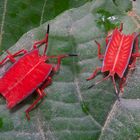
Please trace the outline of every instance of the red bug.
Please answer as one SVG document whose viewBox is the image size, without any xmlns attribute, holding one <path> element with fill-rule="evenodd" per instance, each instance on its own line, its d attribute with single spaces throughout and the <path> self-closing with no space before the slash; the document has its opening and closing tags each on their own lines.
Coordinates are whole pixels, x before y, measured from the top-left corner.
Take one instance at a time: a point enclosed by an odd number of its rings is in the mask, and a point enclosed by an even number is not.
<svg viewBox="0 0 140 140">
<path fill-rule="evenodd" d="M 98 71 L 99 71 L 103 72 L 101 73 L 108 72 L 110 73 L 104 78 L 94 84 L 89 87 L 90 88 L 111 77 L 112 79 L 115 90 L 115 93 L 117 96 L 118 97 L 119 92 L 118 92 L 114 76 L 117 75 L 120 79 L 119 87 L 121 91 L 126 80 L 126 75 L 127 69 L 134 68 L 136 63 L 136 57 L 140 57 L 140 53 L 138 51 L 138 37 L 139 33 L 134 33 L 127 35 L 126 35 L 122 33 L 123 25 L 122 23 L 119 30 L 118 28 L 114 29 L 112 34 L 107 36 L 106 39 L 106 50 L 105 54 L 101 54 L 101 46 L 96 40 L 95 43 L 97 44 L 98 48 L 98 57 L 99 59 L 103 59 L 103 62 L 102 67 L 97 67 L 95 71 L 93 73 L 87 80 L 91 80 L 92 79 L 96 76 Z"/>
<path fill-rule="evenodd" d="M 12 54 L 8 51 L 7 50 L 8 55 L 0 62 L 1 67 L 6 61 L 10 60 L 13 64 L 4 74 L 0 79 L 0 92 L 4 97 L 7 101 L 7 106 L 10 110 L 12 108 L 22 101 L 30 95 L 35 91 L 37 92 L 39 97 L 33 102 L 27 110 L 25 110 L 26 116 L 29 121 L 30 118 L 29 113 L 36 105 L 45 95 L 44 91 L 42 90 L 52 83 L 52 76 L 57 72 L 58 72 L 60 68 L 61 60 L 66 57 L 73 56 L 78 56 L 75 54 L 67 54 L 56 56 L 47 56 L 46 53 L 48 45 L 48 44 L 49 24 L 48 27 L 45 39 L 42 40 L 35 43 L 34 42 L 33 48 L 29 51 L 23 49 L 13 54 Z M 51 64 L 45 62 L 48 62 L 50 58 L 57 58 L 57 63 L 55 67 Z M 41 45 L 45 44 L 45 47 L 43 55 L 41 55 L 40 56 L 38 47 L 43 46 Z M 17 60 L 13 57 L 15 57 L 22 54 L 24 55 Z"/>
</svg>

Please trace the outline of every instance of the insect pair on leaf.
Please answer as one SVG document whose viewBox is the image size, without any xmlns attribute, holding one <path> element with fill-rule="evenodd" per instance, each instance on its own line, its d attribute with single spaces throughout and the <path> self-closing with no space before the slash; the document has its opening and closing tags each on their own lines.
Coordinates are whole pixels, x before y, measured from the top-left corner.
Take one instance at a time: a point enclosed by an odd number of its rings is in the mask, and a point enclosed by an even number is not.
<svg viewBox="0 0 140 140">
<path fill-rule="evenodd" d="M 46 55 L 48 45 L 49 25 L 48 27 L 45 39 L 42 40 L 35 43 L 30 51 L 25 50 L 23 49 L 13 54 L 7 51 L 8 55 L 0 62 L 0 66 L 3 66 L 7 61 L 11 61 L 13 64 L 4 74 L 0 79 L 0 92 L 7 101 L 7 107 L 10 109 L 14 107 L 30 95 L 36 91 L 38 93 L 38 97 L 25 111 L 28 121 L 30 118 L 29 113 L 38 103 L 46 94 L 44 93 L 44 89 L 52 83 L 52 78 L 55 73 L 59 71 L 61 62 L 61 60 L 67 57 L 74 56 L 78 56 L 75 54 L 67 54 L 56 56 L 50 56 Z M 120 79 L 120 89 L 121 91 L 126 80 L 126 73 L 127 69 L 134 68 L 136 63 L 136 58 L 140 56 L 138 49 L 138 35 L 140 34 L 135 33 L 128 35 L 122 34 L 123 25 L 122 23 L 120 29 L 116 28 L 111 35 L 106 37 L 106 51 L 104 55 L 100 53 L 101 47 L 99 43 L 95 41 L 98 47 L 98 58 L 103 59 L 103 63 L 102 67 L 97 67 L 93 73 L 87 80 L 93 79 L 96 75 L 98 71 L 104 72 L 108 71 L 110 73 L 106 77 L 99 81 L 89 87 L 90 88 L 111 77 L 112 79 L 116 94 L 119 100 L 119 93 L 116 85 L 114 76 L 117 75 Z M 47 62 L 52 58 L 57 59 L 57 63 L 55 66 Z M 43 55 L 39 55 L 39 47 L 43 46 L 45 44 Z M 22 56 L 17 60 L 14 58 L 22 54 Z"/>
<path fill-rule="evenodd" d="M 78 55 L 74 54 L 67 54 L 55 56 L 50 56 L 46 55 L 46 53 L 48 46 L 49 24 L 48 26 L 46 36 L 44 39 L 35 43 L 34 44 L 30 52 L 24 49 L 20 50 L 12 55 L 9 51 L 5 51 L 9 54 L 0 62 L 0 66 L 3 66 L 7 61 L 11 61 L 13 64 L 4 74 L 0 79 L 0 92 L 2 95 L 7 101 L 7 107 L 10 109 L 14 107 L 30 95 L 36 91 L 38 94 L 38 98 L 25 110 L 26 116 L 29 121 L 30 118 L 29 113 L 37 104 L 46 94 L 44 93 L 44 89 L 52 83 L 52 78 L 55 73 L 59 71 L 61 62 L 61 60 L 67 57 L 76 56 Z M 50 58 L 54 58 L 57 59 L 57 63 L 55 66 L 52 64 L 48 63 Z M 44 44 L 45 46 L 44 50 L 43 55 L 39 55 L 39 47 L 43 46 Z M 20 56 L 18 55 L 23 55 L 17 60 L 16 61 L 15 57 Z"/>
<path fill-rule="evenodd" d="M 127 35 L 123 34 L 122 32 L 123 28 L 123 24 L 121 23 L 119 30 L 118 28 L 114 29 L 112 34 L 107 36 L 105 40 L 106 42 L 106 49 L 105 54 L 101 54 L 101 45 L 96 40 L 95 43 L 97 44 L 98 48 L 98 57 L 99 59 L 103 59 L 103 62 L 101 67 L 97 67 L 93 73 L 87 80 L 88 81 L 96 77 L 96 76 L 99 71 L 103 73 L 108 72 L 109 74 L 104 78 L 92 85 L 87 88 L 90 88 L 110 78 L 111 77 L 113 84 L 113 85 L 115 89 L 115 93 L 119 101 L 119 92 L 116 85 L 115 78 L 113 78 L 117 75 L 120 80 L 119 87 L 122 92 L 123 88 L 123 87 L 126 81 L 127 74 L 129 69 L 131 69 L 135 68 L 136 62 L 136 58 L 140 56 L 138 45 L 138 37 L 140 34 L 140 33 L 134 33 Z"/>
</svg>

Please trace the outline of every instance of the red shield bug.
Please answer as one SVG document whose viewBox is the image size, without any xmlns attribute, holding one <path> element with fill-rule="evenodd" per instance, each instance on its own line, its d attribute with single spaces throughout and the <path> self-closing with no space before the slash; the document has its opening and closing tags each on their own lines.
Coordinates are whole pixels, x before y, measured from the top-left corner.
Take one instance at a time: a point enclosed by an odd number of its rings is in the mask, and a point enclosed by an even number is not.
<svg viewBox="0 0 140 140">
<path fill-rule="evenodd" d="M 107 72 L 109 72 L 109 74 L 104 78 L 94 84 L 89 87 L 90 88 L 111 77 L 112 79 L 115 90 L 115 93 L 119 99 L 118 95 L 119 93 L 116 84 L 114 76 L 117 75 L 120 79 L 119 88 L 121 91 L 126 80 L 126 75 L 127 69 L 134 68 L 135 66 L 137 56 L 138 57 L 140 57 L 140 53 L 138 51 L 138 37 L 139 33 L 134 33 L 127 35 L 126 35 L 122 33 L 123 25 L 122 23 L 120 29 L 116 28 L 117 29 L 114 29 L 112 34 L 106 37 L 106 49 L 105 54 L 101 54 L 101 46 L 96 40 L 95 43 L 97 44 L 98 48 L 98 57 L 99 59 L 103 59 L 103 62 L 102 67 L 97 67 L 95 71 L 93 73 L 87 80 L 91 80 L 92 79 L 96 76 L 97 72 L 101 71 L 102 73 Z"/>
<path fill-rule="evenodd" d="M 31 50 L 31 51 L 24 50 L 24 49 L 12 54 L 8 51 L 7 50 L 8 55 L 0 62 L 0 66 L 3 66 L 5 62 L 10 61 L 14 64 L 4 73 L 0 79 L 0 92 L 7 102 L 7 106 L 10 110 L 12 108 L 22 101 L 30 95 L 35 91 L 38 93 L 38 97 L 30 106 L 26 111 L 25 109 L 26 116 L 29 121 L 30 118 L 29 113 L 45 95 L 44 90 L 47 86 L 51 84 L 52 80 L 52 76 L 57 72 L 59 71 L 61 62 L 62 59 L 71 56 L 78 56 L 75 54 L 67 54 L 56 56 L 47 56 L 46 53 L 48 45 L 49 25 L 48 26 L 48 27 L 45 39 L 42 40 L 35 43 L 34 44 Z M 39 53 L 39 49 L 38 49 L 41 45 L 45 44 L 45 48 L 42 56 Z M 57 63 L 55 66 L 50 63 L 46 63 L 52 58 L 53 58 L 57 59 Z M 16 56 L 20 55 L 23 54 L 17 61 L 15 58 Z"/>
</svg>

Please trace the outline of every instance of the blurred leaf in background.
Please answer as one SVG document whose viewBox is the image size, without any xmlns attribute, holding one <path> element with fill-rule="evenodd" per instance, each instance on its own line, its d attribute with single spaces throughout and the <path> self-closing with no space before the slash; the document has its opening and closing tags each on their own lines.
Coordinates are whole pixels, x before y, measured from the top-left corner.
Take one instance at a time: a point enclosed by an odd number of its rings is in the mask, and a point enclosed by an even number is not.
<svg viewBox="0 0 140 140">
<path fill-rule="evenodd" d="M 0 140 L 6 139 L 7 140 L 62 140 L 138 140 L 140 137 L 140 82 L 139 78 L 140 76 L 140 62 L 138 59 L 136 69 L 128 75 L 127 84 L 124 89 L 124 93 L 121 98 L 120 102 L 117 101 L 114 93 L 115 92 L 111 80 L 106 81 L 87 91 L 87 87 L 104 76 L 100 73 L 94 80 L 86 82 L 86 78 L 91 74 L 96 67 L 102 65 L 102 62 L 97 59 L 97 47 L 94 41 L 95 40 L 101 43 L 103 53 L 105 50 L 105 37 L 108 32 L 117 26 L 122 22 L 124 25 L 123 33 L 140 32 L 140 1 L 133 2 L 129 0 L 94 0 L 92 1 L 87 1 L 84 5 L 80 6 L 82 1 L 74 1 L 78 3 L 72 3 L 73 7 L 77 6 L 77 8 L 70 9 L 57 16 L 53 19 L 47 22 L 44 22 L 49 19 L 44 18 L 41 21 L 41 12 L 38 7 L 43 7 L 44 4 L 38 1 L 30 3 L 30 10 L 21 14 L 26 15 L 31 10 L 40 11 L 39 20 L 36 20 L 38 27 L 27 32 L 18 40 L 16 44 L 9 48 L 9 52 L 15 52 L 20 49 L 24 48 L 28 50 L 30 49 L 34 41 L 44 38 L 48 23 L 50 23 L 49 47 L 48 54 L 51 55 L 56 55 L 66 53 L 75 53 L 79 54 L 79 58 L 68 58 L 63 61 L 60 72 L 55 76 L 54 76 L 52 85 L 46 88 L 45 91 L 47 95 L 38 107 L 31 112 L 31 120 L 29 123 L 25 118 L 24 110 L 35 100 L 34 96 L 29 97 L 23 102 L 17 106 L 14 110 L 10 111 L 6 109 L 5 100 L 1 97 L 0 104 Z M 12 44 L 10 41 L 12 37 L 10 34 L 6 43 L 4 41 L 8 28 L 3 28 L 4 33 L 3 40 L 4 45 L 9 42 Z M 28 21 L 33 22 L 29 19 L 37 19 L 35 18 L 30 18 L 25 22 L 28 27 L 27 29 L 33 28 L 32 23 L 28 25 Z M 24 25 L 22 20 L 15 21 L 14 26 L 19 22 L 21 26 L 17 25 L 20 29 Z M 2 67 L 0 72 L 6 71 L 7 66 L 3 65 L 6 67 Z M 6 1 L 1 1 L 1 5 L 4 5 Z M 51 5 L 58 7 L 59 3 Z M 4 58 L 5 54 L 3 54 L 0 59 Z M 53 15 L 52 10 L 48 13 Z M 8 22 L 5 20 L 5 27 Z M 45 24 L 40 25 L 40 21 Z M 31 5 L 36 3 L 36 5 L 32 6 Z M 18 6 L 14 9 L 17 10 Z M 16 30 L 17 28 L 12 29 Z"/>
<path fill-rule="evenodd" d="M 77 7 L 82 5 L 88 1 L 89 0 L 0 0 L 0 27 L 1 29 L 0 36 L 2 36 L 2 39 L 0 39 L 0 49 L 6 49 L 13 45 L 20 37 L 22 35 L 29 30 L 40 25 L 45 22 L 52 19 L 62 12 L 73 7 Z"/>
</svg>

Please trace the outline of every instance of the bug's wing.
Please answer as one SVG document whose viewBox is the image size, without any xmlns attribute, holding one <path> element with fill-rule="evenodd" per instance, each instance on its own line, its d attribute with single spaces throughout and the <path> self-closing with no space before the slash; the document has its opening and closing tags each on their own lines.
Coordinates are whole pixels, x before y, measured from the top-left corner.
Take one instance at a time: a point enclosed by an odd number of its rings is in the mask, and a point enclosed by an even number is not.
<svg viewBox="0 0 140 140">
<path fill-rule="evenodd" d="M 18 103 L 20 102 L 28 96 L 47 78 L 50 73 L 52 69 L 52 66 L 49 64 L 44 63 L 40 58 L 39 53 L 38 55 L 38 50 L 33 50 L 33 51 L 29 53 L 24 56 L 8 70 L 5 74 L 1 79 L 2 83 L 0 81 L 0 92 L 6 99 L 8 104 L 8 108 L 12 108 L 13 107 Z"/>
<path fill-rule="evenodd" d="M 119 77 L 122 77 L 128 65 L 131 55 L 133 47 L 134 37 L 135 39 L 135 34 L 129 35 L 125 35 L 121 33 L 121 32 L 117 30 L 119 29 L 115 29 L 113 33 L 112 37 L 107 47 L 107 49 L 105 55 L 104 61 L 103 63 L 102 72 L 107 71 L 109 71 L 117 73 Z"/>
<path fill-rule="evenodd" d="M 118 59 L 115 66 L 115 72 L 122 78 L 127 67 L 129 63 L 132 52 L 134 42 L 135 36 L 135 34 L 131 34 L 133 35 L 127 35 L 127 36 L 125 35 L 123 39 L 120 51 L 118 55 Z"/>
<path fill-rule="evenodd" d="M 112 69 L 115 61 L 117 50 L 118 52 L 119 43 L 121 40 L 122 36 L 120 32 L 116 29 L 113 31 L 113 33 L 109 43 L 108 44 L 105 54 L 104 60 L 103 63 L 102 72 L 109 71 Z"/>
<path fill-rule="evenodd" d="M 26 73 L 38 62 L 39 58 L 38 52 L 36 49 L 33 53 L 32 51 L 29 55 L 28 53 L 24 56 L 20 58 L 18 62 L 14 63 L 7 71 L 3 76 L 0 81 L 2 81 L 2 85 L 0 82 L 0 92 L 5 93 L 3 92 L 7 92 L 8 89 L 9 91 L 11 87 L 12 89 L 12 87 L 17 85 L 15 84 L 20 80 L 18 79 L 22 79 L 23 75 L 24 77 Z"/>
</svg>

